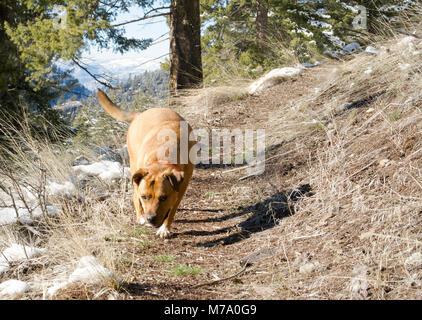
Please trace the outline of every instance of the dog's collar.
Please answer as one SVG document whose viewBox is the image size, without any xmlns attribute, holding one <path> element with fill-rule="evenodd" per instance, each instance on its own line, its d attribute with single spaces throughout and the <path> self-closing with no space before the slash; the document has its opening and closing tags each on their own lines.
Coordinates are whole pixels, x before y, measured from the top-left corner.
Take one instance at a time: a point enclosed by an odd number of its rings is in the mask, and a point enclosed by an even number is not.
<svg viewBox="0 0 422 320">
<path fill-rule="evenodd" d="M 156 160 L 158 161 L 154 161 L 157 163 L 169 165 L 173 167 L 178 171 L 181 171 L 181 169 L 177 166 L 170 162 L 162 160 Z"/>
</svg>

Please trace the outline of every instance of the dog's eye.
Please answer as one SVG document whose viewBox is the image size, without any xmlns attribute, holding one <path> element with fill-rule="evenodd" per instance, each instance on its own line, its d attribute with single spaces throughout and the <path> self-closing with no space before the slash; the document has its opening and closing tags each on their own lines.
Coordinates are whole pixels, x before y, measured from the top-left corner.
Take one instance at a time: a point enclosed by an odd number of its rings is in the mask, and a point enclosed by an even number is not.
<svg viewBox="0 0 422 320">
<path fill-rule="evenodd" d="M 160 196 L 159 199 L 160 202 L 162 202 L 166 200 L 167 198 L 167 196 Z"/>
<path fill-rule="evenodd" d="M 146 201 L 149 199 L 145 196 L 141 196 L 141 198 L 142 200 Z"/>
</svg>

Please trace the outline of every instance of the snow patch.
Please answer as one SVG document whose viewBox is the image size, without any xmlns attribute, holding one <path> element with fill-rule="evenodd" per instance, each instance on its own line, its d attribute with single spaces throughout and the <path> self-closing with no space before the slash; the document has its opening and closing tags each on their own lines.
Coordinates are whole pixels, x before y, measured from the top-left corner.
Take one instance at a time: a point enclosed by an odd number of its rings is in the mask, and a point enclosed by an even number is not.
<svg viewBox="0 0 422 320">
<path fill-rule="evenodd" d="M 351 280 L 349 287 L 349 289 L 353 299 L 357 299 L 362 300 L 367 298 L 368 292 L 368 288 L 367 271 L 367 267 L 362 265 L 357 265 L 353 270 L 353 274 L 354 276 Z"/>
<path fill-rule="evenodd" d="M 15 212 L 17 211 L 13 208 L 4 208 L 0 210 L 0 225 L 2 225 L 13 224 L 19 222 L 25 224 L 32 224 L 33 221 L 30 217 L 29 211 L 26 209 L 18 209 L 18 213 Z"/>
<path fill-rule="evenodd" d="M 78 176 L 79 180 L 85 178 L 89 176 L 97 176 L 103 180 L 110 180 L 119 179 L 123 177 L 130 178 L 130 170 L 128 167 L 124 167 L 118 162 L 105 160 L 97 162 L 87 165 L 82 165 L 74 166 L 73 169 Z"/>
<path fill-rule="evenodd" d="M 63 281 L 56 284 L 47 289 L 47 295 L 50 296 L 50 297 L 55 295 L 59 290 L 67 287 L 67 286 L 71 283 L 67 281 Z"/>
<path fill-rule="evenodd" d="M 95 284 L 100 283 L 105 279 L 116 279 L 115 275 L 110 271 L 99 263 L 97 259 L 93 256 L 83 256 L 79 261 L 76 269 L 70 275 L 67 281 L 60 281 L 55 284 L 47 289 L 47 293 L 50 297 L 55 295 L 60 289 L 63 289 L 72 284 L 78 282 L 89 284 Z"/>
<path fill-rule="evenodd" d="M 54 182 L 49 182 L 47 186 L 47 191 L 50 196 L 72 196 L 76 195 L 76 188 L 74 184 L 68 181 L 67 181 L 62 184 L 61 184 Z"/>
<path fill-rule="evenodd" d="M 29 291 L 30 291 L 31 288 L 28 283 L 19 280 L 11 279 L 0 284 L 0 297 L 9 298 L 16 298 L 20 296 Z"/>
<path fill-rule="evenodd" d="M 33 224 L 33 219 L 41 217 L 43 214 L 41 207 L 37 207 L 32 210 L 32 219 L 30 212 L 25 208 L 17 208 L 17 214 L 15 208 L 6 208 L 0 209 L 0 225 L 5 225 L 18 223 L 27 224 Z M 55 216 L 60 213 L 59 209 L 52 205 L 48 205 L 46 208 L 47 214 L 50 216 Z"/>
<path fill-rule="evenodd" d="M 78 267 L 74 271 L 69 277 L 69 282 L 75 282 L 80 281 L 86 283 L 95 283 L 99 282 L 103 279 L 113 277 L 113 273 L 112 273 L 106 268 L 102 266 L 94 256 L 86 256 L 81 258 L 78 264 Z"/>
<path fill-rule="evenodd" d="M 26 259 L 30 259 L 41 255 L 47 251 L 47 249 L 43 248 L 39 248 L 22 245 L 16 244 L 12 244 L 9 248 L 5 249 L 2 254 L 0 259 L 5 259 L 6 261 L 13 262 L 21 261 Z"/>
<path fill-rule="evenodd" d="M 364 51 L 364 53 L 371 54 L 373 54 L 374 55 L 379 53 L 381 51 L 375 47 L 371 46 L 367 46 Z"/>
<path fill-rule="evenodd" d="M 48 250 L 43 248 L 38 248 L 20 245 L 16 244 L 12 244 L 9 248 L 5 249 L 0 256 L 0 275 L 10 269 L 9 262 L 17 262 L 36 257 L 42 254 Z"/>
<path fill-rule="evenodd" d="M 418 265 L 422 265 L 422 254 L 420 252 L 416 252 L 410 256 L 405 260 L 405 264 L 408 265 L 414 266 Z"/>
<path fill-rule="evenodd" d="M 10 268 L 9 264 L 4 260 L 0 260 L 0 275 L 5 272 L 9 270 Z"/>
<path fill-rule="evenodd" d="M 399 63 L 399 65 L 398 65 L 400 70 L 404 71 L 410 68 L 411 68 L 411 64 L 407 63 Z"/>
<path fill-rule="evenodd" d="M 275 85 L 280 82 L 284 79 L 291 78 L 300 74 L 303 70 L 298 68 L 290 67 L 286 67 L 275 69 L 269 72 L 262 77 L 255 81 L 249 86 L 248 90 L 249 94 L 253 94 L 267 88 Z"/>
<path fill-rule="evenodd" d="M 370 75 L 373 71 L 372 67 L 369 67 L 368 69 L 364 71 L 364 74 Z"/>
</svg>

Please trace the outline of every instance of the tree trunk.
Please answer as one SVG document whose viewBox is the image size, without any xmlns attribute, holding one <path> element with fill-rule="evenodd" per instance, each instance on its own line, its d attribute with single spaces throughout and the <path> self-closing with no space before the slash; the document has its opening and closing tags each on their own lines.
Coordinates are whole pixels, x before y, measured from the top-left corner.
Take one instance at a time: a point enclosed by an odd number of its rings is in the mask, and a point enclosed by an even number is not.
<svg viewBox="0 0 422 320">
<path fill-rule="evenodd" d="M 198 87 L 202 83 L 203 77 L 201 52 L 200 17 L 200 13 L 199 0 L 171 0 L 170 30 L 170 77 L 169 82 L 170 92 L 173 96 L 178 89 L 186 89 Z"/>
<path fill-rule="evenodd" d="M 268 15 L 268 9 L 267 0 L 257 0 L 256 7 L 257 12 L 256 21 L 256 28 L 257 34 L 256 41 L 256 45 L 260 47 L 260 48 L 264 48 L 266 44 L 267 35 Z"/>
</svg>

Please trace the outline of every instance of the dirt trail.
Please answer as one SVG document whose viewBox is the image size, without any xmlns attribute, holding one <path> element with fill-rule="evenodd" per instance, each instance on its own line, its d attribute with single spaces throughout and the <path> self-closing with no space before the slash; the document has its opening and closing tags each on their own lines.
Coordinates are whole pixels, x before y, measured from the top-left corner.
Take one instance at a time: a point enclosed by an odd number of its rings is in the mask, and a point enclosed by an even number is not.
<svg viewBox="0 0 422 320">
<path fill-rule="evenodd" d="M 134 270 L 132 281 L 125 289 L 124 299 L 225 299 L 256 298 L 254 291 L 245 291 L 243 283 L 264 281 L 271 273 L 265 270 L 251 270 L 255 267 L 248 268 L 241 276 L 212 285 L 192 288 L 194 286 L 230 276 L 242 270 L 241 259 L 262 248 L 271 245 L 265 239 L 265 234 L 271 232 L 278 219 L 289 218 L 294 209 L 294 203 L 311 191 L 304 175 L 309 157 L 325 139 L 321 135 L 315 134 L 304 139 L 299 136 L 288 142 L 282 141 L 276 145 L 267 145 L 266 158 L 287 152 L 286 156 L 272 158 L 265 164 L 269 169 L 259 176 L 239 180 L 244 174 L 244 170 L 230 170 L 236 167 L 225 166 L 197 166 L 186 195 L 181 204 L 175 219 L 172 238 L 167 240 L 157 240 L 151 247 L 136 249 L 132 253 L 140 263 Z M 256 96 L 249 96 L 245 98 L 213 107 L 207 117 L 198 113 L 183 115 L 194 127 L 223 128 L 245 128 L 254 129 L 265 128 L 269 120 L 283 108 L 321 84 L 322 67 L 308 70 L 297 79 L 288 80 Z M 178 265 L 187 265 L 201 269 L 198 275 L 191 274 L 185 275 L 172 274 L 170 270 Z M 307 144 L 295 152 L 290 152 L 292 143 L 296 141 Z M 172 261 L 168 262 L 156 261 L 158 256 L 170 256 Z M 154 238 L 153 229 L 147 229 L 147 238 Z"/>
</svg>

